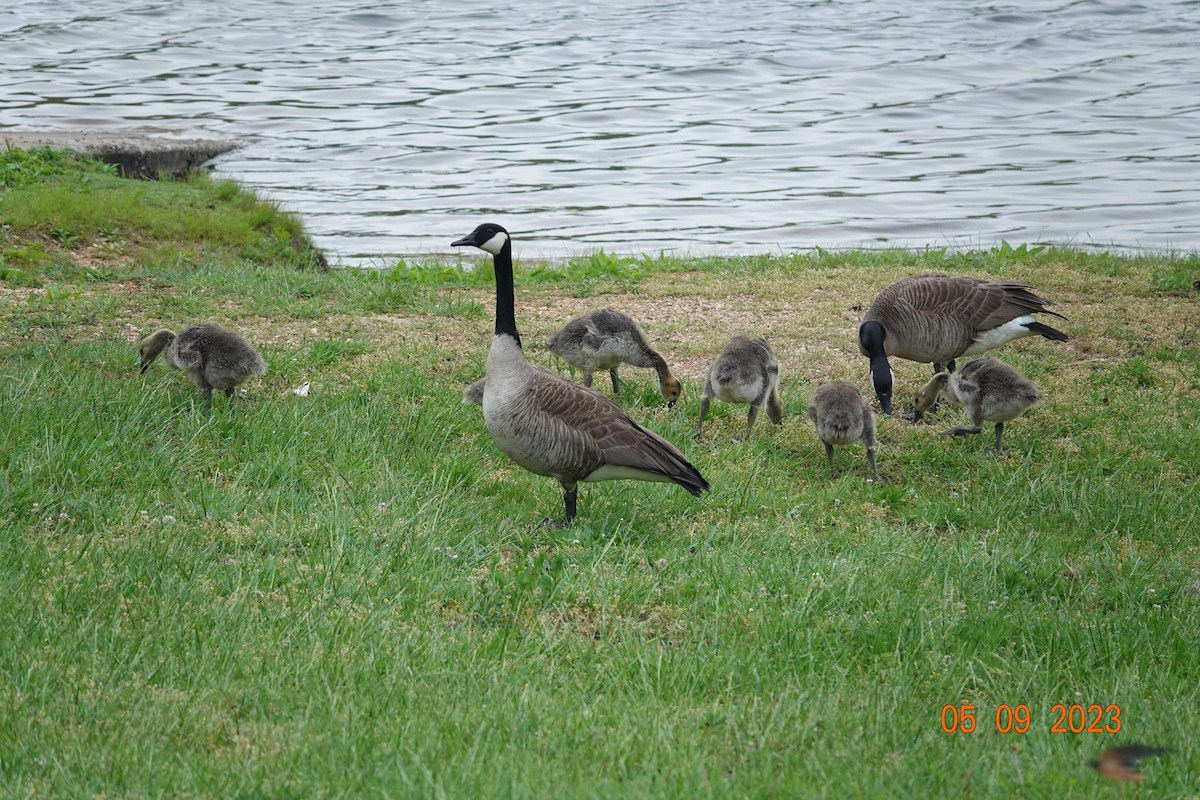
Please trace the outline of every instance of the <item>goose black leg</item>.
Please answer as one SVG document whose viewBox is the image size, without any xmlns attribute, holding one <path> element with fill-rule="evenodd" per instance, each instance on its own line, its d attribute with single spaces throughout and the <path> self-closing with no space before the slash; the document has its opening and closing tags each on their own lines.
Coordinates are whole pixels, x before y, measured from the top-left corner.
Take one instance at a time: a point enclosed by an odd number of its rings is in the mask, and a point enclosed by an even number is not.
<svg viewBox="0 0 1200 800">
<path fill-rule="evenodd" d="M 618 377 L 617 369 L 615 368 L 609 370 L 613 388 L 614 395 L 619 396 L 620 394 L 620 383 Z"/>
<path fill-rule="evenodd" d="M 573 521 L 576 516 L 577 510 L 577 483 L 563 483 L 564 492 L 563 496 L 565 513 L 563 521 L 552 520 L 548 517 L 543 520 L 542 524 L 547 527 L 554 528 L 563 528 L 569 526 Z"/>
</svg>

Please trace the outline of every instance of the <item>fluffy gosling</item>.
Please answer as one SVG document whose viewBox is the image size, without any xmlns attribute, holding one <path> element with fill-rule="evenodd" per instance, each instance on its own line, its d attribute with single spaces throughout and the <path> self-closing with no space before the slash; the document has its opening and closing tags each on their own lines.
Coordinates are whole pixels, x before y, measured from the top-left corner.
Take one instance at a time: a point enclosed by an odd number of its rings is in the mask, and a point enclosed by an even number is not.
<svg viewBox="0 0 1200 800">
<path fill-rule="evenodd" d="M 779 391 L 779 363 L 768 343 L 763 338 L 741 335 L 733 337 L 711 366 L 707 376 L 701 402 L 695 440 L 701 440 L 703 423 L 713 397 L 725 402 L 750 404 L 744 438 L 748 438 L 760 409 L 765 406 L 770 419 L 777 425 L 782 424 L 783 404 Z"/>
<path fill-rule="evenodd" d="M 808 417 L 815 425 L 818 437 L 823 443 L 830 467 L 833 468 L 833 446 L 853 443 L 861 439 L 866 447 L 867 457 L 873 473 L 873 479 L 877 484 L 880 480 L 876 457 L 876 442 L 874 413 L 856 385 L 843 381 L 838 381 L 823 385 L 816 391 L 808 407 Z"/>
<path fill-rule="evenodd" d="M 941 432 L 948 435 L 976 434 L 981 432 L 983 421 L 995 422 L 995 451 L 1001 452 L 1004 424 L 1020 416 L 1028 409 L 1042 402 L 1043 398 L 1036 386 L 1010 366 L 993 357 L 986 357 L 972 361 L 954 373 L 940 372 L 919 390 L 915 400 L 915 406 L 919 413 L 933 407 L 943 390 L 950 401 L 962 405 L 971 420 L 971 426 L 960 426 Z"/>
<path fill-rule="evenodd" d="M 168 329 L 160 329 L 139 342 L 141 372 L 145 373 L 151 363 L 161 354 L 169 367 L 183 371 L 203 393 L 205 400 L 205 412 L 212 411 L 212 389 L 224 390 L 232 410 L 235 388 L 252 376 L 265 374 L 268 368 L 261 356 L 248 342 L 235 332 L 216 323 L 206 322 L 185 329 L 178 335 Z"/>
</svg>

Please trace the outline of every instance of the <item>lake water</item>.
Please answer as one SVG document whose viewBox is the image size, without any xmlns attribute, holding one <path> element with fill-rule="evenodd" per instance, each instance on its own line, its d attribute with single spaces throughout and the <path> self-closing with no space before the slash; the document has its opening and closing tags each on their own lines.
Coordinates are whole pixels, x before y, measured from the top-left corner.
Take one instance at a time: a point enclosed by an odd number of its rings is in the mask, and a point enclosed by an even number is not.
<svg viewBox="0 0 1200 800">
<path fill-rule="evenodd" d="M 246 146 L 218 161 L 218 172 L 249 182 L 300 215 L 334 261 L 383 263 L 399 255 L 450 251 L 449 243 L 485 219 L 503 223 L 519 238 L 519 255 L 555 258 L 602 249 L 620 252 L 733 253 L 861 246 L 991 247 L 1000 242 L 1061 242 L 1109 248 L 1196 250 L 1200 236 L 1200 2 L 977 2 L 853 0 L 839 2 L 612 0 L 606 2 L 427 0 L 405 2 L 262 0 L 7 0 L 0 9 L 0 137 L 5 128 L 103 129 L 142 127 L 238 139 Z"/>
</svg>

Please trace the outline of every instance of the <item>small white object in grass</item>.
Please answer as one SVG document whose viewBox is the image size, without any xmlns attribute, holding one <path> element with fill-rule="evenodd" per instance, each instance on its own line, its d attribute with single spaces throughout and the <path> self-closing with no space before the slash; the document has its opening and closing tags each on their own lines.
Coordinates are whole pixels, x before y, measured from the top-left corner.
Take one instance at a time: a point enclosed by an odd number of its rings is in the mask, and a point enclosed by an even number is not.
<svg viewBox="0 0 1200 800">
<path fill-rule="evenodd" d="M 310 382 L 306 381 L 302 385 L 292 391 L 294 394 L 301 397 L 307 397 L 311 386 Z"/>
</svg>

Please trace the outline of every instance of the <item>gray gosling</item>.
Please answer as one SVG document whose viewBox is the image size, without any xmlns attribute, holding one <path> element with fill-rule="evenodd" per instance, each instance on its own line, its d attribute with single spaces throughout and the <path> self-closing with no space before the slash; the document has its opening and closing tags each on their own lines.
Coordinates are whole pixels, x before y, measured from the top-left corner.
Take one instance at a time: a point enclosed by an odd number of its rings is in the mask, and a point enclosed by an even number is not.
<svg viewBox="0 0 1200 800">
<path fill-rule="evenodd" d="M 626 314 L 607 308 L 591 312 L 576 318 L 548 338 L 547 345 L 549 350 L 583 371 L 583 386 L 592 386 L 593 371 L 607 370 L 611 378 L 614 394 L 620 395 L 620 383 L 617 370 L 620 364 L 627 363 L 634 366 L 655 369 L 659 380 L 661 393 L 668 406 L 674 406 L 681 394 L 681 384 L 671 373 L 664 359 L 650 344 L 645 332 L 638 323 Z"/>
<path fill-rule="evenodd" d="M 971 420 L 971 426 L 960 426 L 941 432 L 948 435 L 976 434 L 981 432 L 983 421 L 995 422 L 995 451 L 1001 452 L 1004 424 L 1020 416 L 1028 409 L 1042 402 L 1043 398 L 1035 385 L 1010 366 L 993 357 L 986 357 L 972 361 L 954 373 L 940 372 L 918 391 L 915 401 L 916 408 L 922 412 L 933 406 L 943 390 L 948 400 L 961 404 Z"/>
<path fill-rule="evenodd" d="M 808 408 L 808 417 L 815 425 L 818 438 L 822 441 L 831 470 L 833 466 L 833 446 L 849 444 L 861 439 L 866 447 L 867 457 L 873 473 L 873 479 L 877 484 L 881 480 L 877 466 L 875 424 L 873 411 L 855 384 L 843 381 L 837 381 L 820 386 L 813 396 Z"/>
<path fill-rule="evenodd" d="M 557 479 L 563 488 L 564 518 L 561 525 L 571 524 L 577 513 L 578 482 L 622 479 L 673 482 L 695 496 L 710 489 L 708 482 L 675 446 L 637 423 L 609 397 L 531 365 L 525 358 L 516 324 L 511 239 L 504 227 L 486 222 L 451 246 L 476 246 L 493 256 L 496 287 L 496 317 L 494 335 L 486 362 L 482 401 L 484 423 L 500 449 L 528 472 Z"/>
<path fill-rule="evenodd" d="M 266 374 L 267 366 L 259 353 L 243 338 L 235 332 L 216 323 L 206 322 L 185 329 L 178 336 L 169 329 L 160 329 L 139 342 L 141 369 L 143 375 L 160 353 L 169 367 L 183 371 L 203 393 L 205 400 L 205 411 L 212 411 L 212 389 L 224 390 L 232 410 L 236 387 L 253 376 Z"/>
<path fill-rule="evenodd" d="M 707 376 L 701 402 L 695 438 L 701 440 L 703 423 L 714 397 L 725 402 L 750 404 L 744 438 L 748 439 L 760 408 L 765 405 L 769 418 L 777 425 L 782 424 L 783 404 L 779 391 L 779 364 L 769 344 L 762 338 L 739 335 L 733 337 L 711 366 Z"/>
<path fill-rule="evenodd" d="M 894 377 L 887 357 L 894 356 L 921 363 L 932 363 L 935 374 L 946 369 L 953 373 L 957 357 L 985 352 L 1018 338 L 1035 335 L 1056 341 L 1067 341 L 1068 335 L 1039 321 L 1032 315 L 1040 313 L 1063 316 L 1047 309 L 1054 303 L 1041 297 L 1029 285 L 1012 282 L 990 282 L 962 276 L 922 275 L 905 278 L 881 290 L 867 310 L 859 329 L 859 346 L 861 353 L 869 358 L 873 386 L 883 412 L 890 414 Z"/>
<path fill-rule="evenodd" d="M 468 386 L 463 392 L 463 404 L 483 405 L 484 388 L 486 379 L 480 379 Z"/>
</svg>

